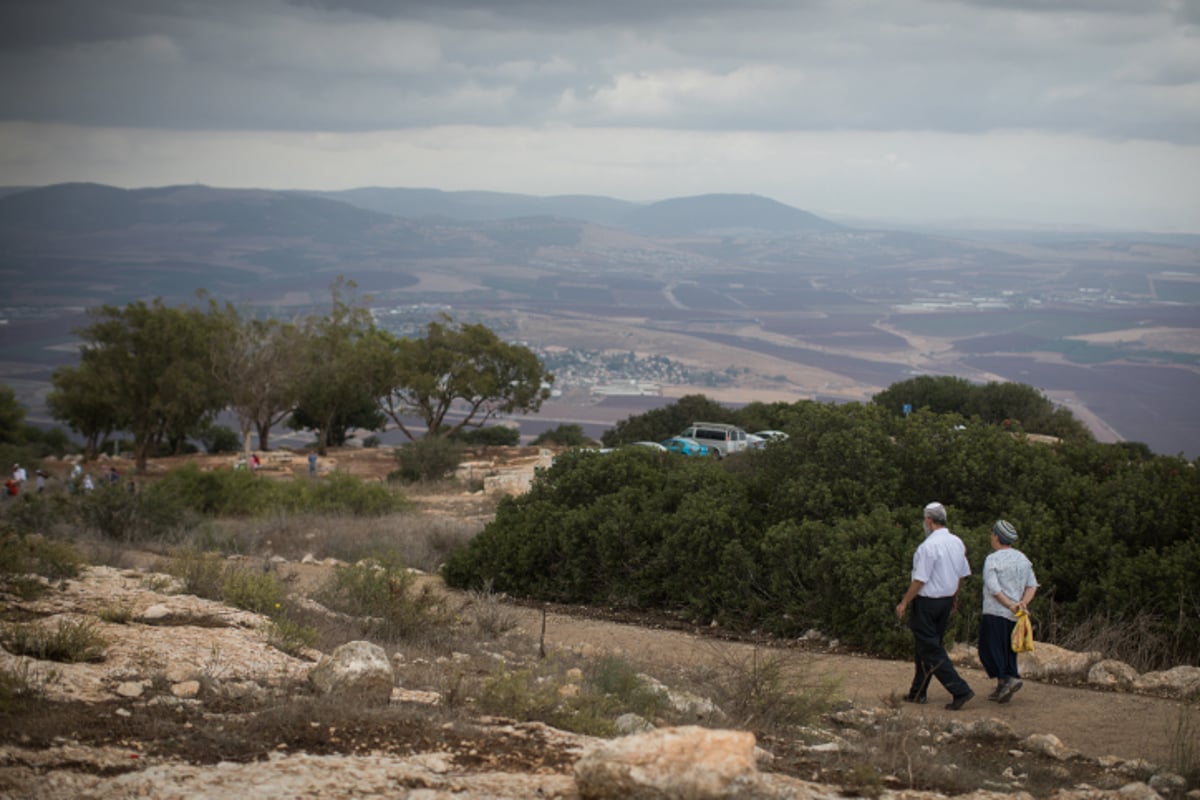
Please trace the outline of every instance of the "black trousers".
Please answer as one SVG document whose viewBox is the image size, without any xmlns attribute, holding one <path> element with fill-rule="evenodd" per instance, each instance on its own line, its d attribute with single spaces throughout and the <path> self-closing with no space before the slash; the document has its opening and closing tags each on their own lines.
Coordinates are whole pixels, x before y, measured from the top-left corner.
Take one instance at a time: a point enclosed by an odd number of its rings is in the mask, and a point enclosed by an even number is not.
<svg viewBox="0 0 1200 800">
<path fill-rule="evenodd" d="M 909 625 L 914 637 L 914 659 L 915 671 L 910 693 L 911 697 L 925 697 L 930 680 L 935 677 L 954 698 L 970 692 L 970 686 L 957 673 L 944 646 L 943 640 L 954 603 L 954 597 L 931 598 L 918 596 L 912 601 Z"/>
<path fill-rule="evenodd" d="M 1016 623 L 1000 616 L 985 614 L 980 618 L 980 633 L 978 649 L 979 658 L 989 677 L 998 679 L 1019 678 L 1017 654 L 1013 652 L 1011 645 L 1012 633 Z"/>
</svg>

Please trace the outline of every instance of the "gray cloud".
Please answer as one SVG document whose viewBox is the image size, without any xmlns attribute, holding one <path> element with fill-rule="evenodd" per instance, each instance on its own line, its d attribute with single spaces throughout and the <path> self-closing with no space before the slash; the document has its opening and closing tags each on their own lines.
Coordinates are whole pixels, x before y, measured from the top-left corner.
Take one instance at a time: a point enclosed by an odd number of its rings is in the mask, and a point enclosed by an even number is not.
<svg viewBox="0 0 1200 800">
<path fill-rule="evenodd" d="M 1200 30 L 1179 20 L 1196 19 L 1196 2 L 1169 0 L 1132 4 L 1119 0 L 865 0 L 861 3 L 699 0 L 621 0 L 604 4 L 583 0 L 411 0 L 310 0 L 213 3 L 173 0 L 11 2 L 0 4 L 0 119 L 166 129 L 361 131 L 453 124 L 496 126 L 612 126 L 707 130 L 821 131 L 828 130 L 980 132 L 1003 129 L 1032 129 L 1118 139 L 1131 137 L 1190 144 L 1200 142 Z"/>
</svg>

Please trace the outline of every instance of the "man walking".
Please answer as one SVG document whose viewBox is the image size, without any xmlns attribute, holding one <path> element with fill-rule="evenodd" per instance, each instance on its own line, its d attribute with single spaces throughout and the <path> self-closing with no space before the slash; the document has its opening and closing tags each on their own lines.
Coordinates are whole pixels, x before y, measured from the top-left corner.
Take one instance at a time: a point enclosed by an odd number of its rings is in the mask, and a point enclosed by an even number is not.
<svg viewBox="0 0 1200 800">
<path fill-rule="evenodd" d="M 894 610 L 898 619 L 902 619 L 911 603 L 912 609 L 909 625 L 914 637 L 914 678 L 905 700 L 916 703 L 927 703 L 927 686 L 935 676 L 953 698 L 945 707 L 950 710 L 959 710 L 975 695 L 967 683 L 958 675 L 945 649 L 943 639 L 948 626 L 951 613 L 955 609 L 961 580 L 971 574 L 963 541 L 946 528 L 946 511 L 942 504 L 933 501 L 925 507 L 923 523 L 925 538 L 914 553 L 910 587 Z"/>
</svg>

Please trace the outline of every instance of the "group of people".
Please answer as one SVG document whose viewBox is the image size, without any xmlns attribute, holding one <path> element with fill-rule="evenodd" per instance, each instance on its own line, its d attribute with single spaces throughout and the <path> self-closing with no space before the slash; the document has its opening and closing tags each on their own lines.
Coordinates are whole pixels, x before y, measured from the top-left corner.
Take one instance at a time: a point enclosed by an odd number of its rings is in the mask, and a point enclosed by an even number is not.
<svg viewBox="0 0 1200 800">
<path fill-rule="evenodd" d="M 914 553 L 910 585 L 894 611 L 899 620 L 909 613 L 909 626 L 914 639 L 914 676 L 905 701 L 922 704 L 927 702 L 927 688 L 935 677 L 952 696 L 945 708 L 958 711 L 976 694 L 958 673 L 945 650 L 943 638 L 957 604 L 962 580 L 972 575 L 963 541 L 947 528 L 946 508 L 934 501 L 925 506 L 923 522 L 925 537 Z M 1030 560 L 1014 546 L 1020 535 L 1011 523 L 1002 519 L 995 522 L 990 533 L 992 551 L 985 560 L 983 568 L 983 600 L 978 653 L 987 675 L 998 683 L 987 699 L 1007 704 L 1023 685 L 1019 675 L 1017 655 L 1011 644 L 1018 613 L 1028 613 L 1028 605 L 1039 587 Z"/>
</svg>

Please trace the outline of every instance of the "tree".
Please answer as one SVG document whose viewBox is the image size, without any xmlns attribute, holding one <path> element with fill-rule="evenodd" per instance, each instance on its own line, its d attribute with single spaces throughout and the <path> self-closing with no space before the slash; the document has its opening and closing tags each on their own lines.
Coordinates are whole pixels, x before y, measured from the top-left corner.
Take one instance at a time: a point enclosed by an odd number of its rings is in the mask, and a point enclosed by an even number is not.
<svg viewBox="0 0 1200 800">
<path fill-rule="evenodd" d="M 6 385 L 0 384 L 0 444 L 19 444 L 23 439 L 23 433 L 25 410 L 17 400 L 13 389 Z"/>
<path fill-rule="evenodd" d="M 659 441 L 675 435 L 696 421 L 718 422 L 738 425 L 737 413 L 702 395 L 686 395 L 670 405 L 626 418 L 602 434 L 602 442 L 605 446 L 612 447 L 639 441 Z"/>
<path fill-rule="evenodd" d="M 229 398 L 231 407 L 238 419 L 242 442 L 247 443 L 252 429 L 257 430 L 259 449 L 268 450 L 271 427 L 285 419 L 295 406 L 297 389 L 298 356 L 302 351 L 299 334 L 295 326 L 274 320 L 243 319 L 234 307 L 227 304 L 223 309 L 211 302 L 210 313 L 217 322 L 211 364 L 212 374 Z"/>
<path fill-rule="evenodd" d="M 356 290 L 356 284 L 339 277 L 331 287 L 334 308 L 329 316 L 308 319 L 301 328 L 296 344 L 300 367 L 297 375 L 296 404 L 292 416 L 291 427 L 314 430 L 318 436 L 318 451 L 324 456 L 330 443 L 343 443 L 348 427 L 365 427 L 374 431 L 383 425 L 384 419 L 376 412 L 376 400 L 383 391 L 378 382 L 380 371 L 374 360 L 379 355 L 378 334 L 366 308 L 345 297 L 346 291 Z"/>
<path fill-rule="evenodd" d="M 110 428 L 126 430 L 133 434 L 136 468 L 143 472 L 151 447 L 167 441 L 177 448 L 227 404 L 225 397 L 210 375 L 208 349 L 214 335 L 212 321 L 196 308 L 171 308 L 157 299 L 150 305 L 138 300 L 122 309 L 107 305 L 91 312 L 96 321 L 79 332 L 84 342 L 78 373 L 73 377 L 85 380 L 64 380 L 56 387 L 61 391 L 99 392 L 112 414 Z M 87 402 L 77 397 L 61 397 L 62 408 L 78 408 Z"/>
<path fill-rule="evenodd" d="M 936 413 L 955 413 L 970 416 L 970 408 L 974 392 L 974 386 L 965 379 L 953 376 L 933 376 L 923 375 L 893 384 L 872 398 L 872 402 L 898 416 L 902 414 L 904 405 L 909 405 L 914 410 L 926 408 Z"/>
<path fill-rule="evenodd" d="M 505 342 L 483 324 L 456 325 L 447 314 L 439 319 L 428 324 L 425 337 L 417 339 L 398 339 L 381 331 L 373 342 L 378 384 L 384 389 L 378 395 L 381 408 L 411 441 L 416 438 L 403 419 L 408 416 L 418 416 L 425 424 L 427 436 L 453 435 L 467 426 L 481 427 L 497 413 L 536 413 L 550 393 L 548 386 L 553 380 L 535 354 L 526 347 Z M 443 427 L 452 408 L 463 414 L 457 423 Z"/>
<path fill-rule="evenodd" d="M 97 361 L 91 360 L 72 367 L 61 367 L 54 372 L 51 378 L 53 389 L 47 394 L 46 405 L 52 417 L 64 423 L 72 430 L 84 437 L 84 453 L 87 458 L 93 458 L 97 455 L 100 443 L 118 426 L 119 412 L 112 400 L 113 390 L 109 379 Z"/>
</svg>

